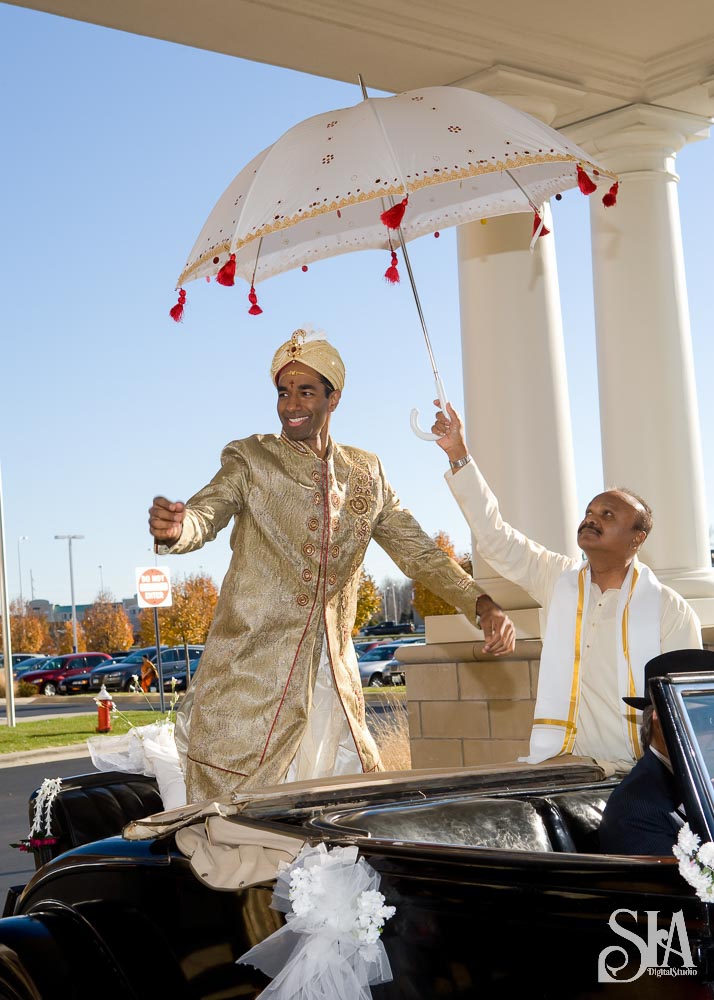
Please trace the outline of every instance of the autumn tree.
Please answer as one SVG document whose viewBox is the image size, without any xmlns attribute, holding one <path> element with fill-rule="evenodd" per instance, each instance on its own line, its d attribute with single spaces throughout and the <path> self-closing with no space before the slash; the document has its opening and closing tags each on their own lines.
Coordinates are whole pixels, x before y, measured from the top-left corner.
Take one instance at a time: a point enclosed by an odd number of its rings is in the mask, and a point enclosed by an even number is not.
<svg viewBox="0 0 714 1000">
<path fill-rule="evenodd" d="M 167 645 L 198 644 L 205 643 L 213 617 L 218 596 L 218 591 L 213 581 L 209 576 L 197 574 L 188 577 L 172 586 L 172 606 L 158 610 L 161 642 Z M 152 609 L 144 609 L 140 616 L 139 643 L 146 646 L 155 644 L 154 615 Z"/>
<path fill-rule="evenodd" d="M 362 568 L 360 574 L 360 578 L 358 590 L 356 615 L 353 634 L 357 634 L 360 628 L 367 624 L 380 610 L 382 601 L 381 596 L 373 577 Z"/>
<path fill-rule="evenodd" d="M 58 655 L 65 654 L 73 652 L 73 638 L 72 625 L 71 621 L 54 622 L 49 626 L 50 632 L 54 647 L 54 652 Z M 87 651 L 87 647 L 82 624 L 77 622 L 77 652 L 83 652 Z M 52 650 L 46 649 L 45 651 L 49 652 Z"/>
<path fill-rule="evenodd" d="M 82 624 L 87 646 L 90 650 L 108 653 L 115 650 L 129 649 L 133 643 L 133 631 L 127 615 L 122 606 L 113 600 L 113 596 L 108 592 L 99 592 L 94 603 L 85 613 Z"/>
<path fill-rule="evenodd" d="M 47 621 L 44 617 L 31 611 L 28 604 L 17 599 L 10 603 L 10 632 L 13 651 L 22 652 L 41 652 L 49 636 Z M 0 622 L 0 636 L 2 636 L 2 626 Z"/>
<path fill-rule="evenodd" d="M 446 615 L 458 613 L 457 609 L 430 591 L 419 581 L 415 581 L 413 603 L 415 609 L 423 617 L 430 615 Z M 463 567 L 466 563 L 470 564 L 470 559 L 466 556 L 458 557 L 450 538 L 446 532 L 439 531 L 432 537 L 438 547 Z"/>
</svg>

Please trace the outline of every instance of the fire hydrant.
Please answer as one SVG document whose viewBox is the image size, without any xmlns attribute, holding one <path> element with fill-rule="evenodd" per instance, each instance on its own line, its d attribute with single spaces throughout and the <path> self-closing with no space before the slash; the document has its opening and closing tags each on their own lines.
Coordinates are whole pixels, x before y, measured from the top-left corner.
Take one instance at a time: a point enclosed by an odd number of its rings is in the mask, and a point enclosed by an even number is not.
<svg viewBox="0 0 714 1000">
<path fill-rule="evenodd" d="M 113 707 L 113 700 L 103 684 L 101 689 L 95 700 L 98 708 L 98 717 L 96 729 L 96 733 L 106 733 L 111 731 L 111 727 L 110 714 Z"/>
</svg>

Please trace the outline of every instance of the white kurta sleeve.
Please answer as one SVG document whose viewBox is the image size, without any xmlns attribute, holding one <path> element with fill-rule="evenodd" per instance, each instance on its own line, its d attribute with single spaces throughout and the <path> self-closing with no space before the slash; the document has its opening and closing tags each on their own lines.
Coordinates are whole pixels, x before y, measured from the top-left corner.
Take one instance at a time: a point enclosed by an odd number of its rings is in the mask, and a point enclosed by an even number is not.
<svg viewBox="0 0 714 1000">
<path fill-rule="evenodd" d="M 444 477 L 461 509 L 474 537 L 479 555 L 500 575 L 523 588 L 544 607 L 548 604 L 557 580 L 563 571 L 577 565 L 576 561 L 564 555 L 556 553 L 529 539 L 503 520 L 500 514 L 497 500 L 473 460 L 454 474 L 449 470 Z"/>
<path fill-rule="evenodd" d="M 701 624 L 696 614 L 685 600 L 670 588 L 663 586 L 662 591 L 660 627 L 660 641 L 662 653 L 674 650 L 702 648 Z"/>
</svg>

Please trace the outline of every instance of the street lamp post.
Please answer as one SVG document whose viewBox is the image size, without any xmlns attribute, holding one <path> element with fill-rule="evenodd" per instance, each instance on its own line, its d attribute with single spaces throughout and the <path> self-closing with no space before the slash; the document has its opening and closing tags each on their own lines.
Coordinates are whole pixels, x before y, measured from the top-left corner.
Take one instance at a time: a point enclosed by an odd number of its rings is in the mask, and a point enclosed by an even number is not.
<svg viewBox="0 0 714 1000">
<path fill-rule="evenodd" d="M 24 605 L 22 583 L 21 549 L 20 544 L 23 541 L 29 541 L 29 536 L 20 536 L 17 544 L 18 556 L 19 588 L 21 609 L 21 613 L 24 613 Z"/>
<path fill-rule="evenodd" d="M 3 507 L 2 484 L 2 477 L 0 471 L 0 617 L 2 621 L 2 647 L 4 655 L 4 669 L 6 688 L 6 720 L 8 727 L 16 726 L 12 662 L 12 647 L 9 604 L 7 581 L 7 567 Z"/>
<path fill-rule="evenodd" d="M 73 643 L 73 651 L 75 654 L 78 650 L 76 609 L 73 572 L 72 549 L 72 540 L 82 540 L 85 536 L 77 534 L 68 534 L 64 535 L 54 535 L 55 540 L 68 540 L 69 559 L 71 600 L 72 631 Z"/>
</svg>

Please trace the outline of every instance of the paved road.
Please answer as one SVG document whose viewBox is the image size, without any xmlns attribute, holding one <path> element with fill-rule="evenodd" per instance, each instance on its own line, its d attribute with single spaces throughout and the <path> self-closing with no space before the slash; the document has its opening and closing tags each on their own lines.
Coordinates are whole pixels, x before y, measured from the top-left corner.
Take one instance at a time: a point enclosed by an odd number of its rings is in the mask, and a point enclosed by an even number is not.
<svg viewBox="0 0 714 1000">
<path fill-rule="evenodd" d="M 59 747 L 19 754 L 0 754 L 0 914 L 3 909 L 8 890 L 13 886 L 24 885 L 35 871 L 32 856 L 9 846 L 27 835 L 29 831 L 28 804 L 30 795 L 48 777 L 66 777 L 96 771 L 83 743 L 74 747 Z M 31 710 L 37 716 L 50 717 L 97 709 L 89 698 L 90 705 L 80 705 L 81 698 L 73 699 L 40 698 L 36 699 L 18 699 L 17 716 L 19 722 Z M 390 707 L 379 700 L 369 701 L 367 713 L 383 714 L 390 711 Z M 132 710 L 141 707 L 137 701 Z M 19 705 L 19 701 L 35 703 Z"/>
<path fill-rule="evenodd" d="M 50 718 L 55 716 L 97 713 L 97 706 L 92 696 L 82 696 L 57 697 L 38 696 L 29 698 L 17 698 L 15 704 L 16 722 L 27 721 L 33 718 L 44 717 Z M 158 696 L 153 697 L 151 707 L 142 696 L 120 694 L 116 698 L 116 704 L 123 710 L 140 711 L 145 710 L 150 711 L 152 707 L 157 711 L 159 710 Z M 6 720 L 6 701 L 3 697 L 0 701 L 0 720 Z"/>
<path fill-rule="evenodd" d="M 8 889 L 12 886 L 25 884 L 35 870 L 32 856 L 8 845 L 24 837 L 29 833 L 28 802 L 30 795 L 46 777 L 66 777 L 95 771 L 91 760 L 86 754 L 86 747 L 81 746 L 75 753 L 83 755 L 70 759 L 64 759 L 42 756 L 25 765 L 4 766 L 0 771 L 0 911 L 4 905 Z M 68 748 L 63 748 L 65 756 Z"/>
</svg>

